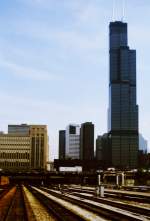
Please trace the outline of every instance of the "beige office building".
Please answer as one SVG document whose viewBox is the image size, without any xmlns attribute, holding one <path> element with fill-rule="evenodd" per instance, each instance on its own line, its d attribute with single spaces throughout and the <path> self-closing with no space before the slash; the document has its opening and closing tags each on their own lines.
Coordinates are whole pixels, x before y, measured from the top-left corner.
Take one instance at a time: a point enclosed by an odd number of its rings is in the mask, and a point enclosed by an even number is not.
<svg viewBox="0 0 150 221">
<path fill-rule="evenodd" d="M 31 167 L 35 169 L 46 169 L 47 165 L 48 157 L 48 142 L 47 127 L 44 125 L 30 125 L 30 130 L 29 130 L 31 141 Z"/>
<path fill-rule="evenodd" d="M 7 134 L 0 134 L 0 168 L 2 169 L 9 170 L 13 169 L 17 170 L 18 168 L 22 170 L 22 169 L 26 168 L 28 171 L 31 167 L 31 147 L 30 149 L 31 144 L 31 140 L 29 136 L 18 136 L 20 135 L 15 136 Z"/>
<path fill-rule="evenodd" d="M 45 170 L 47 165 L 46 166 L 48 159 L 48 143 L 47 126 L 45 125 L 30 125 L 23 124 L 19 125 L 9 125 L 8 128 L 8 133 L 6 134 L 1 133 L 0 136 L 0 169 L 6 170 L 10 170 L 14 171 L 15 170 L 25 171 L 36 170 Z"/>
</svg>

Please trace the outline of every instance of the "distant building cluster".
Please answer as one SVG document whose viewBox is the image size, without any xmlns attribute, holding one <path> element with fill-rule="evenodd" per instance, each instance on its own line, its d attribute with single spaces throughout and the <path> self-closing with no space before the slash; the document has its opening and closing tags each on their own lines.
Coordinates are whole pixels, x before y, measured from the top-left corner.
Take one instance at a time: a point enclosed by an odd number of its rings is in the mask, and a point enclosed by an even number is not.
<svg viewBox="0 0 150 221">
<path fill-rule="evenodd" d="M 127 168 L 136 168 L 140 166 L 139 155 L 140 153 L 145 154 L 147 153 L 147 142 L 139 133 L 138 107 L 137 103 L 136 86 L 136 51 L 129 48 L 128 43 L 127 23 L 120 21 L 110 22 L 109 29 L 109 96 L 108 119 L 108 132 L 96 138 L 96 153 L 94 158 L 94 125 L 91 123 L 85 123 L 80 126 L 78 125 L 69 125 L 66 130 L 59 131 L 59 159 L 62 160 L 72 159 L 85 160 L 89 163 L 94 159 L 99 163 L 99 166 L 103 168 L 112 167 L 123 169 Z M 79 164 L 79 160 L 75 162 Z"/>
<path fill-rule="evenodd" d="M 44 170 L 46 169 L 46 165 L 48 154 L 48 142 L 47 127 L 44 125 L 32 125 L 22 124 L 20 125 L 8 125 L 8 133 L 6 134 L 1 132 L 0 135 L 0 169 L 5 170 L 14 171 L 18 171 L 18 170 L 22 171 L 39 170 Z"/>
<path fill-rule="evenodd" d="M 94 124 L 90 123 L 92 122 L 87 122 L 80 125 L 71 124 L 66 127 L 66 130 L 60 130 L 59 133 L 59 159 L 61 160 L 74 159 L 89 160 L 93 160 L 94 158 Z"/>
</svg>

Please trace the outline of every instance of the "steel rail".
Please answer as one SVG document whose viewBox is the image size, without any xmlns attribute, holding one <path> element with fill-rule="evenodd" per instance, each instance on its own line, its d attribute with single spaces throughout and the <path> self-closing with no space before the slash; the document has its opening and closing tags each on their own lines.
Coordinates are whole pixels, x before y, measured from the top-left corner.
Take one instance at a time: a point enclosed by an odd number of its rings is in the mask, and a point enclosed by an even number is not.
<svg viewBox="0 0 150 221">
<path fill-rule="evenodd" d="M 55 218 L 59 221 L 84 221 L 84 219 L 83 219 L 69 210 L 68 210 L 56 202 L 53 201 L 37 191 L 31 187 L 28 187 L 29 191 L 46 207 L 49 212 L 53 214 Z"/>
<path fill-rule="evenodd" d="M 17 185 L 16 190 L 13 197 L 11 201 L 8 209 L 3 221 L 10 221 L 14 219 L 15 221 L 15 219 L 19 220 L 20 219 L 22 221 L 28 221 L 27 213 L 25 205 L 23 196 L 22 189 L 19 185 L 18 187 Z"/>
<path fill-rule="evenodd" d="M 137 197 L 136 193 L 134 194 L 118 192 L 119 193 L 115 192 L 110 192 L 106 190 L 105 191 L 105 196 L 117 199 L 124 200 L 124 199 L 129 201 L 133 201 L 141 203 L 148 203 L 149 205 L 150 201 L 150 197 L 148 196 L 142 196 L 138 195 Z M 88 190 L 82 189 L 82 190 L 78 188 L 76 189 L 77 188 L 73 189 L 75 188 L 68 188 L 73 191 L 80 192 L 82 191 L 84 193 L 93 193 L 94 195 L 94 190 Z"/>
<path fill-rule="evenodd" d="M 109 205 L 114 206 L 121 209 L 125 209 L 126 211 L 126 209 L 131 212 L 133 212 L 137 214 L 142 215 L 149 217 L 150 217 L 150 209 L 145 207 L 144 209 L 144 207 L 140 207 L 138 206 L 120 202 L 110 200 L 106 199 L 93 196 L 82 195 L 79 193 L 72 192 L 68 192 L 69 194 L 77 196 L 84 199 L 93 200 L 95 202 L 103 203 Z"/>
<path fill-rule="evenodd" d="M 116 209 L 114 210 L 109 209 L 111 208 L 106 208 L 94 205 L 88 202 L 83 201 L 83 199 L 75 199 L 67 196 L 60 193 L 60 194 L 44 188 L 45 193 L 46 192 L 54 196 L 65 200 L 73 204 L 75 204 L 79 206 L 92 212 L 93 212 L 101 217 L 106 218 L 109 220 L 118 221 L 122 220 L 131 221 L 129 220 L 134 221 L 132 220 L 136 221 L 143 220 L 143 219 L 136 215 L 133 215 L 129 214 L 127 210 L 122 210 L 122 212 L 121 214 L 118 210 L 118 208 L 112 207 Z M 44 189 L 43 188 L 39 188 L 42 189 Z"/>
</svg>

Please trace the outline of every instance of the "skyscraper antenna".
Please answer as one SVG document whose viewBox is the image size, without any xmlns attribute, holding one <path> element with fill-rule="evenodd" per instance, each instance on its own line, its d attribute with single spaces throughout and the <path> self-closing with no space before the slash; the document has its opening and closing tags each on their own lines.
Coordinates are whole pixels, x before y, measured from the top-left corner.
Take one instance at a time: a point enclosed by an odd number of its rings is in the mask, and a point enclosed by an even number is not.
<svg viewBox="0 0 150 221">
<path fill-rule="evenodd" d="M 116 0 L 113 0 L 113 7 L 112 16 L 112 20 L 115 21 L 116 17 L 115 19 L 116 15 L 116 9 L 115 11 L 116 7 Z"/>
<path fill-rule="evenodd" d="M 124 21 L 125 15 L 125 0 L 122 0 L 122 21 Z"/>
<path fill-rule="evenodd" d="M 123 0 L 119 1 L 121 0 L 116 1 L 118 0 L 113 0 L 112 16 L 112 20 L 115 21 L 117 19 L 118 19 L 122 21 L 124 21 L 125 17 L 125 0 Z"/>
</svg>

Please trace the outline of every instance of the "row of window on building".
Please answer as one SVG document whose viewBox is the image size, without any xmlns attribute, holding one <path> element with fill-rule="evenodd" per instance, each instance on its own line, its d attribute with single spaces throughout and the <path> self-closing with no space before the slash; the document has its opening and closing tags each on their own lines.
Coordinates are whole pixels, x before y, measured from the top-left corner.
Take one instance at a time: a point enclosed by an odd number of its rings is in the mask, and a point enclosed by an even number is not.
<svg viewBox="0 0 150 221">
<path fill-rule="evenodd" d="M 2 162 L 0 160 L 0 168 L 5 168 L 9 167 L 10 169 L 10 166 L 13 170 L 14 167 L 22 167 L 27 168 L 25 167 L 30 167 L 30 163 L 28 162 L 14 161 L 6 161 L 6 160 Z"/>
<path fill-rule="evenodd" d="M 0 152 L 0 158 L 9 159 L 30 159 L 30 153 L 28 152 L 21 152 L 23 153 L 17 152 Z"/>
</svg>

